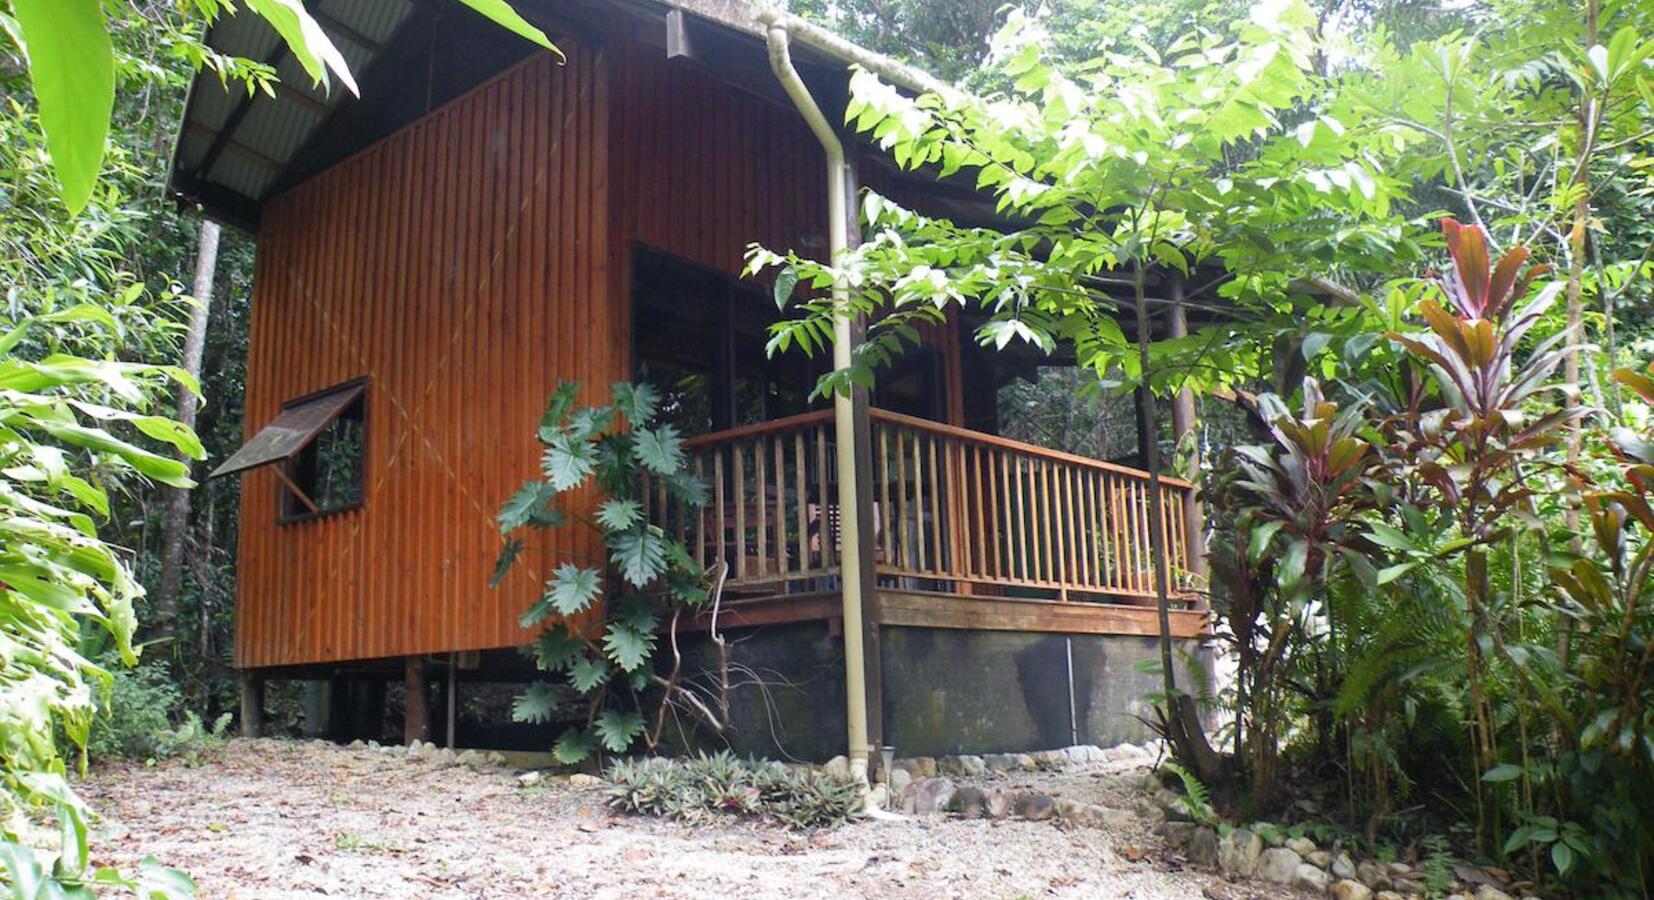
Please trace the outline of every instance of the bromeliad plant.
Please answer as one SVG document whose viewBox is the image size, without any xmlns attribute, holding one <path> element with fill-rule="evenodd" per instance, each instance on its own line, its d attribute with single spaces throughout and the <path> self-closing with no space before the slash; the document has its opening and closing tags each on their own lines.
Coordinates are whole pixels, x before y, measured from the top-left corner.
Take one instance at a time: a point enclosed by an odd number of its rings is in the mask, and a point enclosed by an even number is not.
<svg viewBox="0 0 1654 900">
<path fill-rule="evenodd" d="M 491 584 L 498 585 L 516 561 L 525 544 L 519 532 L 573 526 L 595 529 L 607 550 L 607 566 L 597 567 L 565 562 L 555 567 L 539 601 L 521 616 L 524 627 L 546 626 L 531 648 L 539 669 L 562 680 L 535 682 L 514 704 L 515 719 L 535 723 L 574 718 L 580 723 L 562 732 L 553 749 L 563 763 L 577 763 L 599 750 L 620 754 L 641 741 L 648 750 L 657 747 L 672 710 L 683 710 L 717 733 L 727 724 L 727 678 L 709 690 L 682 676 L 676 633 L 680 616 L 709 600 L 708 579 L 686 547 L 647 518 L 643 490 L 646 479 L 691 509 L 703 505 L 708 493 L 703 481 L 689 472 L 680 434 L 669 424 L 654 424 L 660 399 L 653 387 L 619 382 L 612 386 L 612 405 L 577 406 L 578 382 L 564 381 L 558 387 L 537 432 L 543 446 L 542 477 L 528 482 L 501 507 L 497 524 L 507 540 Z M 655 656 L 663 629 L 673 660 L 664 674 L 656 670 Z"/>
</svg>

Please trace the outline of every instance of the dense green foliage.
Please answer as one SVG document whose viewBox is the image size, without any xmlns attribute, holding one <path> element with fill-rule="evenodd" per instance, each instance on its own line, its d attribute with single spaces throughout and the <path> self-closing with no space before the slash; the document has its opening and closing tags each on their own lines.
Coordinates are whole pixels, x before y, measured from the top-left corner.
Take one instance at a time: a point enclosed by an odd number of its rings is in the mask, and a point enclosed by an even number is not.
<svg viewBox="0 0 1654 900">
<path fill-rule="evenodd" d="M 757 817 L 795 830 L 844 824 L 861 805 L 861 789 L 854 783 L 805 766 L 792 766 L 772 761 L 743 760 L 726 753 L 682 759 L 648 758 L 616 761 L 607 771 L 609 806 L 619 811 L 668 817 L 691 824 L 707 824 L 731 817 Z"/>
<path fill-rule="evenodd" d="M 1010 12 L 969 92 L 911 97 L 862 72 L 854 81 L 850 124 L 884 146 L 900 166 L 967 180 L 995 193 L 1004 223 L 975 229 L 916 214 L 870 192 L 862 203 L 867 242 L 829 264 L 754 247 L 752 268 L 785 267 L 806 287 L 849 286 L 853 311 L 877 316 L 872 341 L 853 369 L 823 379 L 824 392 L 871 381 L 912 336 L 906 325 L 967 303 L 989 314 L 977 337 L 988 346 L 1070 344 L 1102 390 L 1146 384 L 1163 397 L 1184 389 L 1237 408 L 1252 431 L 1202 473 L 1218 644 L 1239 669 L 1221 699 L 1231 716 L 1208 755 L 1198 735 L 1170 734 L 1184 763 L 1229 815 L 1280 816 L 1305 798 L 1369 843 L 1439 859 L 1443 850 L 1490 860 L 1574 894 L 1646 895 L 1654 862 L 1646 805 L 1654 748 L 1647 735 L 1650 647 L 1647 436 L 1653 381 L 1620 368 L 1647 356 L 1651 173 L 1654 168 L 1654 23 L 1645 4 L 1521 2 L 1454 9 L 1264 3 L 1221 19 L 1212 30 L 1117 33 L 1075 53 L 1059 10 L 1044 18 Z M 800 315 L 775 329 L 771 351 L 819 350 L 837 311 L 815 293 L 781 295 Z M 1178 275 L 1206 324 L 1137 349 L 1120 327 L 1153 323 Z"/>
</svg>

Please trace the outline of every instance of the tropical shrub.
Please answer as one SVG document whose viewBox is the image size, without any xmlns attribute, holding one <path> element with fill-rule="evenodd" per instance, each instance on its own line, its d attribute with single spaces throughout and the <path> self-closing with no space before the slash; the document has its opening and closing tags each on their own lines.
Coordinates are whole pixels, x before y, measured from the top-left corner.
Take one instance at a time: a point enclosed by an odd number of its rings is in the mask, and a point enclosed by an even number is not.
<svg viewBox="0 0 1654 900">
<path fill-rule="evenodd" d="M 539 669 L 560 679 L 536 682 L 518 698 L 512 714 L 520 722 L 548 722 L 577 711 L 578 724 L 563 731 L 553 749 L 558 760 L 575 764 L 598 750 L 621 754 L 640 741 L 648 750 L 656 747 L 674 709 L 684 711 L 718 733 L 727 723 L 727 696 L 683 679 L 676 630 L 681 617 L 709 599 L 708 581 L 686 546 L 646 517 L 645 478 L 691 509 L 706 502 L 707 486 L 688 470 L 681 436 L 671 424 L 656 424 L 659 396 L 650 385 L 614 384 L 611 405 L 577 406 L 578 383 L 565 381 L 554 394 L 536 435 L 544 447 L 541 477 L 528 482 L 501 507 L 497 523 L 507 540 L 494 576 L 496 586 L 514 564 L 525 544 L 518 532 L 575 526 L 595 530 L 608 550 L 606 567 L 564 562 L 555 567 L 538 602 L 521 616 L 525 628 L 544 627 L 530 651 Z M 663 632 L 673 661 L 665 673 L 656 671 L 656 655 Z"/>
<path fill-rule="evenodd" d="M 707 824 L 731 817 L 759 818 L 793 829 L 835 827 L 846 822 L 861 805 L 860 789 L 853 782 L 804 766 L 790 766 L 775 761 L 745 760 L 724 752 L 684 759 L 650 757 L 617 761 L 606 770 L 608 804 L 617 811 L 666 817 L 691 824 Z"/>
<path fill-rule="evenodd" d="M 29 897 L 28 886 L 50 884 L 66 890 L 92 883 L 170 883 L 178 891 L 192 892 L 186 877 L 146 864 L 131 880 L 107 869 L 88 869 L 86 810 L 66 780 L 66 768 L 53 737 L 59 730 L 81 754 L 82 765 L 95 711 L 93 684 L 108 683 L 110 675 L 78 651 L 83 625 L 104 631 L 124 665 L 136 664 L 134 602 L 144 594 L 124 557 L 98 537 L 93 517 L 109 514 L 108 483 L 126 477 L 143 477 L 182 487 L 190 485 L 183 462 L 138 446 L 117 434 L 117 428 L 160 440 L 195 458 L 202 448 L 189 430 L 141 410 L 173 380 L 195 385 L 177 369 L 53 354 L 34 360 L 18 354 L 41 322 L 69 320 L 100 321 L 108 315 L 92 305 L 10 321 L 0 344 L 0 611 L 0 764 L 0 835 L 10 884 Z M 46 867 L 35 856 L 34 847 L 53 847 L 55 859 Z"/>
</svg>

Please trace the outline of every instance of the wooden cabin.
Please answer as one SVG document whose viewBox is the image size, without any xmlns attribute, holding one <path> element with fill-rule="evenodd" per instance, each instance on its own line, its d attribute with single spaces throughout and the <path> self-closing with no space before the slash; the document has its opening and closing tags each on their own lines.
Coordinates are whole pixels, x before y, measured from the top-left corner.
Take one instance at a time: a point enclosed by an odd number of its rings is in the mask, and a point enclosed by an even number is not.
<svg viewBox="0 0 1654 900">
<path fill-rule="evenodd" d="M 406 683 L 409 733 L 475 742 L 452 712 L 469 685 L 525 678 L 517 648 L 531 637 L 517 622 L 558 560 L 600 561 L 594 536 L 571 529 L 550 537 L 496 590 L 487 586 L 501 542 L 494 520 L 499 504 L 538 469 L 535 426 L 558 380 L 579 379 L 587 401 L 603 401 L 612 382 L 636 378 L 661 386 L 715 497 L 699 512 L 657 503 L 651 513 L 713 563 L 729 565 L 722 618 L 747 666 L 775 674 L 770 697 L 749 700 L 742 749 L 807 757 L 840 753 L 845 722 L 831 411 L 808 397 L 823 360 L 763 354 L 766 330 L 778 314 L 765 286 L 739 277 L 748 243 L 825 253 L 823 152 L 775 81 L 751 9 L 733 0 L 516 0 L 567 56 L 565 62 L 445 0 L 310 0 L 308 6 L 353 67 L 361 99 L 311 86 L 271 31 L 251 16 L 226 17 L 211 30 L 213 47 L 273 64 L 283 81 L 273 96 L 225 90 L 211 74 L 196 78 L 175 152 L 170 184 L 180 198 L 258 236 L 242 451 L 219 467 L 242 478 L 235 661 L 253 689 L 265 679 L 299 679 L 340 687 L 333 705 L 382 703 L 385 683 Z M 981 349 L 957 316 L 879 381 L 862 416 L 874 590 L 866 598 L 871 738 L 905 755 L 1022 750 L 1135 737 L 1143 695 L 1159 685 L 1138 663 L 1156 656 L 1145 472 L 1004 438 L 996 390 L 1043 361 Z M 1188 483 L 1166 480 L 1167 546 L 1179 594 L 1171 629 L 1192 653 L 1208 626 L 1195 591 L 1199 537 Z M 853 144 L 857 178 L 924 210 L 966 217 L 985 206 L 969 189 L 899 173 L 872 148 Z M 830 116 L 841 120 L 848 74 L 844 62 L 800 45 L 796 63 Z"/>
</svg>

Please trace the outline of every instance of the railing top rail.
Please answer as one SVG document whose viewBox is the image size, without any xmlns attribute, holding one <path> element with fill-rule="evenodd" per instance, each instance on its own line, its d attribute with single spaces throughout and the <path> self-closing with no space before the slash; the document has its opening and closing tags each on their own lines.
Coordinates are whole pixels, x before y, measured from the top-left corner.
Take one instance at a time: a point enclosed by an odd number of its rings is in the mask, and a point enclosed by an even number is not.
<svg viewBox="0 0 1654 900">
<path fill-rule="evenodd" d="M 1106 471 L 1146 481 L 1149 474 L 1141 470 L 1023 442 L 970 430 L 900 413 L 875 408 L 868 411 L 872 419 L 928 432 L 982 445 L 995 447 L 1100 471 Z M 756 438 L 831 421 L 834 411 L 827 409 L 814 411 L 692 437 L 684 441 L 683 448 L 691 450 L 732 441 Z M 1185 480 L 1163 475 L 1160 480 L 1164 485 L 1181 489 L 1192 489 L 1193 485 Z"/>
<path fill-rule="evenodd" d="M 685 449 L 696 449 L 700 447 L 772 434 L 832 420 L 833 410 L 826 409 L 781 418 L 725 430 L 711 432 L 686 439 L 682 444 Z"/>
<path fill-rule="evenodd" d="M 983 445 L 991 446 L 1093 469 L 1106 471 L 1145 480 L 1150 476 L 1145 471 L 993 435 L 986 434 L 917 417 L 874 408 L 869 411 L 872 418 Z M 1194 488 L 1191 483 L 1183 479 L 1162 475 L 1160 480 L 1163 485 L 1179 488 Z"/>
</svg>

